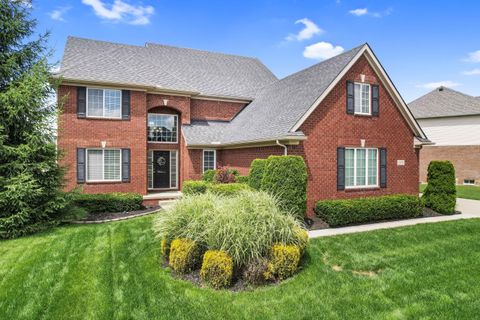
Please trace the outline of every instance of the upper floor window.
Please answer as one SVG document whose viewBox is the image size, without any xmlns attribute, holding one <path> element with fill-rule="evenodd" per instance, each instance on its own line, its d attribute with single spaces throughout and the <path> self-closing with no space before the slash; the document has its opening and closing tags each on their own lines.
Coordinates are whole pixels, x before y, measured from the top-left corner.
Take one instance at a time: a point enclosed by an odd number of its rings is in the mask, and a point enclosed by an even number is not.
<svg viewBox="0 0 480 320">
<path fill-rule="evenodd" d="M 371 107 L 370 98 L 370 86 L 369 84 L 359 83 L 355 83 L 354 86 L 355 93 L 354 94 L 355 99 L 354 104 L 354 110 L 356 114 L 366 114 L 370 115 L 371 114 L 370 105 Z"/>
<path fill-rule="evenodd" d="M 119 118 L 122 116 L 121 111 L 121 100 L 122 94 L 121 90 L 107 89 L 87 88 L 87 117 Z"/>
<path fill-rule="evenodd" d="M 345 186 L 350 188 L 355 187 L 374 187 L 378 186 L 378 156 L 377 158 L 378 149 L 368 148 L 345 148 Z"/>
<path fill-rule="evenodd" d="M 169 114 L 162 114 L 148 113 L 148 141 L 153 142 L 176 143 L 178 142 L 178 116 Z"/>
</svg>

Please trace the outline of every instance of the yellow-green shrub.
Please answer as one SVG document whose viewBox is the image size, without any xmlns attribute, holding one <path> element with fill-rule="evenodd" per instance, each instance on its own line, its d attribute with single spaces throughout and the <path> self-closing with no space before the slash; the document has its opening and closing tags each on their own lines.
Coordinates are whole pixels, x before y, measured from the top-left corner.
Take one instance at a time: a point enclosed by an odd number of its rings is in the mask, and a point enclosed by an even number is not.
<svg viewBox="0 0 480 320">
<path fill-rule="evenodd" d="M 161 241 L 161 253 L 163 257 L 167 259 L 169 258 L 170 248 L 171 243 L 167 238 L 163 238 Z"/>
<path fill-rule="evenodd" d="M 230 255 L 224 251 L 214 250 L 208 250 L 204 255 L 200 275 L 203 281 L 212 287 L 217 289 L 226 287 L 230 285 L 233 273 L 233 261 Z"/>
<path fill-rule="evenodd" d="M 174 239 L 171 243 L 170 247 L 169 260 L 169 264 L 173 270 L 179 273 L 186 273 L 192 271 L 197 266 L 200 259 L 200 251 L 198 246 L 194 240 L 183 238 L 179 239 Z"/>
<path fill-rule="evenodd" d="M 308 232 L 304 229 L 296 226 L 293 229 L 294 234 L 297 241 L 298 246 L 300 250 L 300 253 L 303 254 L 303 253 L 306 248 L 308 244 L 309 240 Z"/>
<path fill-rule="evenodd" d="M 297 269 L 299 264 L 301 255 L 299 247 L 294 245 L 287 245 L 277 244 L 272 247 L 270 254 L 270 258 L 267 273 L 266 271 L 265 275 L 267 279 L 277 279 L 282 280 L 287 278 L 293 275 Z"/>
</svg>

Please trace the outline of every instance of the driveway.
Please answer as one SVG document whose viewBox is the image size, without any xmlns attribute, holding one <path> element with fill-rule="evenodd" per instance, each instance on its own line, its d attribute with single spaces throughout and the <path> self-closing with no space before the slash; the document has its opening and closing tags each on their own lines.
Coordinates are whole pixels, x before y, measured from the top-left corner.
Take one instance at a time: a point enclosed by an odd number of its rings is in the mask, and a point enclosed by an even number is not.
<svg viewBox="0 0 480 320">
<path fill-rule="evenodd" d="M 404 220 L 367 224 L 356 226 L 352 226 L 309 231 L 309 237 L 313 238 L 353 233 L 370 231 L 374 230 L 394 228 L 419 224 L 432 223 L 455 220 L 476 218 L 480 218 L 480 201 L 467 199 L 457 198 L 457 203 L 456 210 L 463 212 L 460 214 L 445 216 L 419 218 Z"/>
</svg>

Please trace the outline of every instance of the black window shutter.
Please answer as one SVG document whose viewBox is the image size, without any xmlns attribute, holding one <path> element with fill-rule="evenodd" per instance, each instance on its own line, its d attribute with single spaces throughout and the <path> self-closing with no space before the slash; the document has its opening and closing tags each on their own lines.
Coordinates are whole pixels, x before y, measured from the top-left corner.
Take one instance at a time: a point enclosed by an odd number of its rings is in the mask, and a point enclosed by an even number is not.
<svg viewBox="0 0 480 320">
<path fill-rule="evenodd" d="M 130 91 L 128 90 L 122 90 L 122 118 L 123 120 L 127 120 L 130 119 Z"/>
<path fill-rule="evenodd" d="M 86 87 L 77 87 L 77 117 L 80 118 L 85 118 L 86 116 Z"/>
<path fill-rule="evenodd" d="M 86 149 L 84 148 L 77 148 L 77 183 L 85 183 L 86 171 L 86 160 L 85 162 L 86 156 Z"/>
<path fill-rule="evenodd" d="M 343 147 L 338 147 L 337 150 L 337 190 L 344 190 L 345 188 L 345 148 Z"/>
<path fill-rule="evenodd" d="M 122 149 L 122 182 L 129 182 L 130 180 L 130 149 Z"/>
<path fill-rule="evenodd" d="M 347 87 L 346 85 L 347 91 L 347 99 L 346 104 L 347 114 L 354 114 L 354 83 L 351 81 L 347 81 Z"/>
<path fill-rule="evenodd" d="M 387 152 L 386 148 L 380 148 L 380 187 L 383 188 L 387 187 Z"/>
<path fill-rule="evenodd" d="M 379 86 L 377 85 L 373 85 L 371 86 L 372 90 L 372 99 L 371 104 L 372 112 L 372 116 L 379 116 Z"/>
</svg>

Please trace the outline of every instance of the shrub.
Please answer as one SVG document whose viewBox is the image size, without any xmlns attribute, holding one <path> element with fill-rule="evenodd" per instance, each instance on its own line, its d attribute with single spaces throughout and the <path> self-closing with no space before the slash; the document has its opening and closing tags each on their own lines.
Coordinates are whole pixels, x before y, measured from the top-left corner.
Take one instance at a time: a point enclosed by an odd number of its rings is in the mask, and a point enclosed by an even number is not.
<svg viewBox="0 0 480 320">
<path fill-rule="evenodd" d="M 200 252 L 198 244 L 194 240 L 183 238 L 179 238 L 181 239 L 176 239 L 171 242 L 169 258 L 169 264 L 173 270 L 179 273 L 188 273 L 196 268 L 200 259 Z"/>
<path fill-rule="evenodd" d="M 442 214 L 450 214 L 454 213 L 456 200 L 455 172 L 454 167 L 450 161 L 431 161 L 428 167 L 427 179 L 428 184 L 423 195 L 425 206 L 430 208 L 435 211 Z"/>
<path fill-rule="evenodd" d="M 135 193 L 115 193 L 93 194 L 84 194 L 78 193 L 73 198 L 73 203 L 77 206 L 83 208 L 91 214 L 100 213 L 116 212 L 131 211 L 143 209 L 143 196 Z"/>
<path fill-rule="evenodd" d="M 294 230 L 294 235 L 297 240 L 298 246 L 300 250 L 301 253 L 303 254 L 307 246 L 309 241 L 309 237 L 308 233 L 305 229 L 297 227 L 295 227 Z"/>
<path fill-rule="evenodd" d="M 227 196 L 232 196 L 246 190 L 250 190 L 250 188 L 248 185 L 239 183 L 231 183 L 229 184 L 213 184 L 209 185 L 208 190 L 209 191 L 215 194 Z"/>
<path fill-rule="evenodd" d="M 171 241 L 168 240 L 168 238 L 163 238 L 161 241 L 161 253 L 164 258 L 168 260 L 170 252 L 170 249 Z"/>
<path fill-rule="evenodd" d="M 215 177 L 216 171 L 211 169 L 209 169 L 204 172 L 202 176 L 202 180 L 208 182 L 213 182 Z"/>
<path fill-rule="evenodd" d="M 195 181 L 191 180 L 189 181 L 184 181 L 182 190 L 183 194 L 187 195 L 202 194 L 206 192 L 208 187 L 209 183 L 205 181 Z"/>
<path fill-rule="evenodd" d="M 267 161 L 261 185 L 261 189 L 281 198 L 281 207 L 285 210 L 299 219 L 303 220 L 306 210 L 307 188 L 307 167 L 302 157 L 298 156 L 270 156 Z"/>
<path fill-rule="evenodd" d="M 248 184 L 249 182 L 249 176 L 240 176 L 240 175 L 235 178 L 237 179 L 236 182 L 239 183 Z"/>
<path fill-rule="evenodd" d="M 287 278 L 293 275 L 297 269 L 299 264 L 301 255 L 298 246 L 292 245 L 285 245 L 277 244 L 272 247 L 270 254 L 270 258 L 266 275 L 266 279 L 275 279 L 282 280 Z"/>
<path fill-rule="evenodd" d="M 154 229 L 160 239 L 167 235 L 176 238 L 188 238 L 193 240 L 203 247 L 210 250 L 221 250 L 227 252 L 232 258 L 235 266 L 245 266 L 249 261 L 267 255 L 273 244 L 282 243 L 298 245 L 299 241 L 295 236 L 294 227 L 300 227 L 300 223 L 290 216 L 284 214 L 279 208 L 276 198 L 264 192 L 244 191 L 232 197 L 225 197 L 210 193 L 189 196 L 177 201 L 173 207 L 157 217 L 154 225 Z"/>
<path fill-rule="evenodd" d="M 267 258 L 257 258 L 259 259 L 254 259 L 249 262 L 246 267 L 243 274 L 243 278 L 248 284 L 255 285 L 259 285 L 263 284 L 267 281 L 266 276 L 268 269 L 269 264 Z"/>
<path fill-rule="evenodd" d="M 261 189 L 261 185 L 264 173 L 265 166 L 267 162 L 267 159 L 256 159 L 252 161 L 250 168 L 248 184 L 254 189 L 259 190 Z"/>
<path fill-rule="evenodd" d="M 218 289 L 221 288 L 228 287 L 231 283 L 233 272 L 233 261 L 231 257 L 224 251 L 212 250 L 208 250 L 204 255 L 200 275 L 203 281 L 214 288 Z"/>
<path fill-rule="evenodd" d="M 214 177 L 214 181 L 220 183 L 235 183 L 236 181 L 236 175 L 238 175 L 238 170 L 230 169 L 226 167 L 222 167 L 222 168 L 217 169 Z"/>
<path fill-rule="evenodd" d="M 397 219 L 417 217 L 422 216 L 422 202 L 420 198 L 416 196 L 406 195 L 393 195 L 389 196 L 375 197 L 353 199 L 337 200 L 325 200 L 317 202 L 314 210 L 317 216 L 333 227 L 357 223 L 361 223 L 379 220 L 392 219 Z"/>
</svg>

